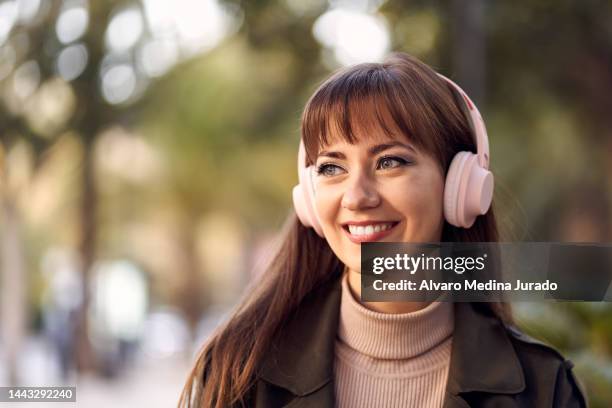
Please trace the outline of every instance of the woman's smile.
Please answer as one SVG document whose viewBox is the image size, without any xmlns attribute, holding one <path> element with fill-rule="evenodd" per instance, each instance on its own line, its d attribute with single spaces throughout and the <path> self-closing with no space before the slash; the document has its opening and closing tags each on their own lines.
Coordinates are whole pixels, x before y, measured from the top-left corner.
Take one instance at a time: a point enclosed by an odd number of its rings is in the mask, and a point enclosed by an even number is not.
<svg viewBox="0 0 612 408">
<path fill-rule="evenodd" d="M 350 241 L 357 244 L 364 242 L 371 242 L 378 241 L 386 237 L 394 231 L 399 223 L 399 221 L 361 221 L 359 222 L 349 222 L 342 224 L 342 227 Z"/>
</svg>

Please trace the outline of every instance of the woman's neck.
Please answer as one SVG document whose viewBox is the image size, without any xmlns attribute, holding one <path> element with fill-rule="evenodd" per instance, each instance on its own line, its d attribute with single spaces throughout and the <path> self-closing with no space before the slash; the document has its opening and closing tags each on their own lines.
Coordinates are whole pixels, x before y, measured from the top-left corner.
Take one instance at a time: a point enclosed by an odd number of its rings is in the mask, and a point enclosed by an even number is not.
<svg viewBox="0 0 612 408">
<path fill-rule="evenodd" d="M 355 298 L 365 307 L 369 309 L 377 312 L 395 314 L 415 312 L 416 311 L 424 308 L 432 302 L 367 302 L 361 301 L 361 273 L 345 268 L 345 273 L 348 273 L 348 281 L 350 289 Z"/>
</svg>

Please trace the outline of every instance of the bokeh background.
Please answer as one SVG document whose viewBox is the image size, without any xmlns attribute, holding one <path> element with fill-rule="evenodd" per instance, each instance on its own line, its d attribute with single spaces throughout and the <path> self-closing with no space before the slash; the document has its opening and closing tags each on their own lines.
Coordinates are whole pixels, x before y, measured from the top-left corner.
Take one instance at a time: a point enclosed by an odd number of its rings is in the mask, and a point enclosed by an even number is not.
<svg viewBox="0 0 612 408">
<path fill-rule="evenodd" d="M 295 183 L 300 111 L 316 86 L 336 68 L 353 63 L 380 60 L 388 51 L 408 51 L 459 83 L 477 101 L 488 126 L 496 185 L 495 205 L 505 241 L 612 242 L 612 3 L 605 0 L 424 1 L 370 0 L 244 0 L 0 0 L 0 385 L 76 385 L 79 407 L 174 406 L 197 349 L 236 302 L 247 282 L 256 278 L 279 229 L 291 209 L 291 188 Z M 514 308 L 524 329 L 559 348 L 574 362 L 594 408 L 612 406 L 612 303 L 517 303 Z"/>
</svg>

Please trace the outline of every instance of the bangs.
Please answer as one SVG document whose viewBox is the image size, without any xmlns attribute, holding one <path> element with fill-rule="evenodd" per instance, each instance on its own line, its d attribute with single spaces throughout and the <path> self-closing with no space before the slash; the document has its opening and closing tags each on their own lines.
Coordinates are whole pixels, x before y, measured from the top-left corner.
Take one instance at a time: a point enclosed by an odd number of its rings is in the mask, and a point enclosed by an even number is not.
<svg viewBox="0 0 612 408">
<path fill-rule="evenodd" d="M 435 98 L 431 98 L 424 88 L 432 84 L 418 84 L 418 78 L 402 78 L 401 74 L 385 68 L 380 64 L 361 64 L 346 70 L 341 71 L 322 84 L 308 102 L 303 114 L 301 131 L 306 151 L 306 160 L 308 165 L 313 164 L 320 150 L 339 140 L 352 144 L 369 139 L 380 139 L 384 137 L 407 141 L 419 149 L 434 156 L 445 166 L 445 152 L 441 149 L 444 133 L 448 133 L 442 125 L 442 110 L 436 107 Z M 433 88 L 440 92 L 449 92 L 432 80 Z"/>
</svg>

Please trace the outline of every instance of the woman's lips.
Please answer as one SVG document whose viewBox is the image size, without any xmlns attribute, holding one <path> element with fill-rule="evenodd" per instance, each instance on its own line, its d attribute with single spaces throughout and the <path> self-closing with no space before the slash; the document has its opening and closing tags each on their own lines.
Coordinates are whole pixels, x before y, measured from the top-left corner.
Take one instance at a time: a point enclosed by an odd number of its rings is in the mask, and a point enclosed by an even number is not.
<svg viewBox="0 0 612 408">
<path fill-rule="evenodd" d="M 391 222 L 391 227 L 387 229 L 378 232 L 374 232 L 370 234 L 361 234 L 357 235 L 350 232 L 347 225 L 344 225 L 342 228 L 345 233 L 349 239 L 354 243 L 359 244 L 363 242 L 372 242 L 380 240 L 384 238 L 394 231 L 395 227 L 400 223 L 398 222 Z"/>
</svg>

